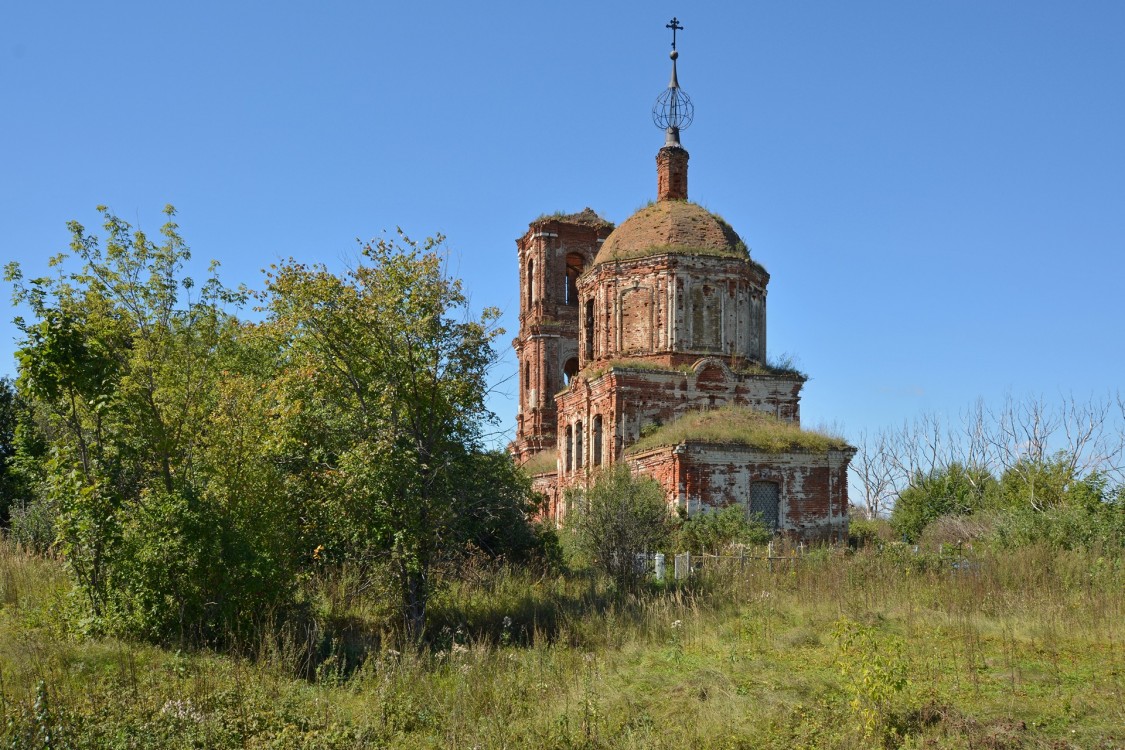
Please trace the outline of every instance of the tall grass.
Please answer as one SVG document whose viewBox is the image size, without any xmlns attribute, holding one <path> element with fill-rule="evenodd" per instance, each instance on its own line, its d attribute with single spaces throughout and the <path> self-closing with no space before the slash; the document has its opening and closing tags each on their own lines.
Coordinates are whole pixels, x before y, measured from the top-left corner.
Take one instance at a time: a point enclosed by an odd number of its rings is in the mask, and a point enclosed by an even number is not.
<svg viewBox="0 0 1125 750">
<path fill-rule="evenodd" d="M 16 747 L 623 747 L 1102 747 L 1125 744 L 1125 566 L 1119 556 L 1024 549 L 1005 556 L 987 554 L 956 570 L 940 559 L 890 547 L 881 553 L 816 550 L 792 568 L 715 568 L 683 585 L 666 584 L 621 596 L 587 573 L 545 576 L 493 565 L 471 569 L 435 599 L 426 648 L 402 648 L 376 586 L 326 578 L 311 583 L 318 597 L 305 620 L 277 623 L 273 636 L 239 654 L 185 653 L 82 637 L 61 567 L 5 546 L 0 549 L 0 734 Z"/>
</svg>

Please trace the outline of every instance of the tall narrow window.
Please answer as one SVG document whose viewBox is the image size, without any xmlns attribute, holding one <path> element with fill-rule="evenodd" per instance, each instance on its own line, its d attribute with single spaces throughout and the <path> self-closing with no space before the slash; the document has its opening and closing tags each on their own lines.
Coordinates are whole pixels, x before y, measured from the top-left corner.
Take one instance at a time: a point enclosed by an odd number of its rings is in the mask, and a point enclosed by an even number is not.
<svg viewBox="0 0 1125 750">
<path fill-rule="evenodd" d="M 586 361 L 593 359 L 594 353 L 594 322 L 595 318 L 594 311 L 594 300 L 591 299 L 586 302 L 585 309 L 585 328 L 584 332 L 585 354 Z"/>
<path fill-rule="evenodd" d="M 527 278 L 526 282 L 527 292 L 527 309 L 530 310 L 534 304 L 535 285 L 534 284 L 534 260 L 529 258 L 527 265 Z"/>
<path fill-rule="evenodd" d="M 582 255 L 576 253 L 572 253 L 567 255 L 565 260 L 566 266 L 564 296 L 564 304 L 571 306 L 577 306 L 578 302 L 578 295 L 576 283 L 584 268 L 585 260 Z"/>
<path fill-rule="evenodd" d="M 760 514 L 760 519 L 769 529 L 776 530 L 779 526 L 779 486 L 777 482 L 761 481 L 753 481 L 750 488 L 750 504 L 749 511 L 753 514 Z"/>
<path fill-rule="evenodd" d="M 582 422 L 577 422 L 575 425 L 574 439 L 575 445 L 575 465 L 577 469 L 583 468 L 583 427 Z"/>
<path fill-rule="evenodd" d="M 603 438 L 603 419 L 600 414 L 595 416 L 593 421 L 592 450 L 592 462 L 594 466 L 600 466 L 602 462 Z"/>
<path fill-rule="evenodd" d="M 572 471 L 573 467 L 572 446 L 572 438 L 573 432 L 572 427 L 568 425 L 566 429 L 565 448 L 565 470 L 568 472 Z"/>
<path fill-rule="evenodd" d="M 524 382 L 525 404 L 530 407 L 532 404 L 532 394 L 531 371 L 530 362 L 525 363 L 524 372 Z"/>
</svg>

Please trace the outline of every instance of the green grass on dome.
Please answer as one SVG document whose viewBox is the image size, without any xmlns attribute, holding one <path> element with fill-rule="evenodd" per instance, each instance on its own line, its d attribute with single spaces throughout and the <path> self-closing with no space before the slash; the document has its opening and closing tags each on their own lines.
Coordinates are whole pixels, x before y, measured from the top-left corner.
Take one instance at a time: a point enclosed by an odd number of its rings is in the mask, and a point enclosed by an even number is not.
<svg viewBox="0 0 1125 750">
<path fill-rule="evenodd" d="M 727 247 L 696 246 L 675 244 L 671 245 L 655 245 L 637 248 L 613 248 L 607 259 L 618 261 L 668 254 L 732 258 L 743 259 L 756 266 L 760 266 L 748 257 L 749 251 L 744 243 L 740 242 L 733 246 Z"/>
<path fill-rule="evenodd" d="M 843 438 L 816 431 L 802 429 L 788 422 L 782 421 L 771 415 L 749 407 L 726 407 L 707 411 L 687 414 L 664 426 L 633 444 L 627 451 L 631 454 L 659 447 L 676 445 L 686 442 L 744 445 L 770 453 L 779 453 L 791 450 L 822 452 L 832 449 L 846 449 L 850 446 Z"/>
</svg>

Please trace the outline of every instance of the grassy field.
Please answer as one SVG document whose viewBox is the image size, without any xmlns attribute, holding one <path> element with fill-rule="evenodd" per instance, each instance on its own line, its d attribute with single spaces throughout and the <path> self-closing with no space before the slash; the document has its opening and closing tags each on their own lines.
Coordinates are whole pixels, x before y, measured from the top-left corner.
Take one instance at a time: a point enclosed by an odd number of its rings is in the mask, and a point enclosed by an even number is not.
<svg viewBox="0 0 1125 750">
<path fill-rule="evenodd" d="M 55 561 L 28 558 L 7 546 L 0 550 L 0 731 L 6 748 L 349 748 L 390 746 L 412 748 L 852 748 L 881 747 L 988 748 L 1125 748 L 1125 563 L 1118 555 L 1060 555 L 1032 549 L 1005 556 L 979 555 L 961 569 L 896 548 L 878 552 L 813 551 L 791 569 L 755 567 L 700 576 L 688 586 L 657 588 L 621 598 L 584 573 L 540 579 L 509 570 L 482 570 L 444 591 L 432 610 L 431 647 L 421 651 L 395 648 L 380 602 L 337 598 L 321 583 L 318 616 L 255 645 L 252 657 L 196 653 L 83 637 L 64 572 Z"/>
</svg>

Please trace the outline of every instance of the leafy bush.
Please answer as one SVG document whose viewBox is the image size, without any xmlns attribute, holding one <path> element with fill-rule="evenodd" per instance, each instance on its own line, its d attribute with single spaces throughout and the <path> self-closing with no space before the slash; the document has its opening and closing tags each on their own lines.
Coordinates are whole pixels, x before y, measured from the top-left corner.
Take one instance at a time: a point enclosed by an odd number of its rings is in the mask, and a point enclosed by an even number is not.
<svg viewBox="0 0 1125 750">
<path fill-rule="evenodd" d="M 907 541 L 915 542 L 929 523 L 940 517 L 950 515 L 966 515 L 995 504 L 999 492 L 996 480 L 986 469 L 954 463 L 927 474 L 916 474 L 909 487 L 900 494 L 891 515 L 890 524 L 896 535 Z"/>
<path fill-rule="evenodd" d="M 695 553 L 716 552 L 735 544 L 764 544 L 772 538 L 772 530 L 761 521 L 760 516 L 754 518 L 748 517 L 745 509 L 742 505 L 733 504 L 720 509 L 697 513 L 683 521 L 677 530 L 676 549 Z"/>
<path fill-rule="evenodd" d="M 643 575 L 635 568 L 634 555 L 658 551 L 668 542 L 672 529 L 672 522 L 662 487 L 650 477 L 634 477 L 627 465 L 619 464 L 600 472 L 581 500 L 568 509 L 568 524 L 573 526 L 577 543 L 595 566 L 610 576 L 620 588 L 634 587 Z"/>
<path fill-rule="evenodd" d="M 58 508 L 47 498 L 37 496 L 10 507 L 10 521 L 9 536 L 11 540 L 33 554 L 41 555 L 46 553 L 54 543 L 56 538 L 55 520 Z"/>
<path fill-rule="evenodd" d="M 1043 545 L 1056 550 L 1119 550 L 1125 547 L 1125 503 L 1116 501 L 1091 507 L 1080 505 L 1054 507 L 1039 511 L 1029 506 L 1016 508 L 998 515 L 996 527 L 991 538 L 997 546 L 1008 549 L 1022 546 Z"/>
<path fill-rule="evenodd" d="M 892 541 L 895 535 L 886 519 L 878 518 L 874 519 L 858 518 L 853 516 L 849 522 L 849 545 L 854 548 L 859 548 L 876 545 L 882 542 Z"/>
</svg>

